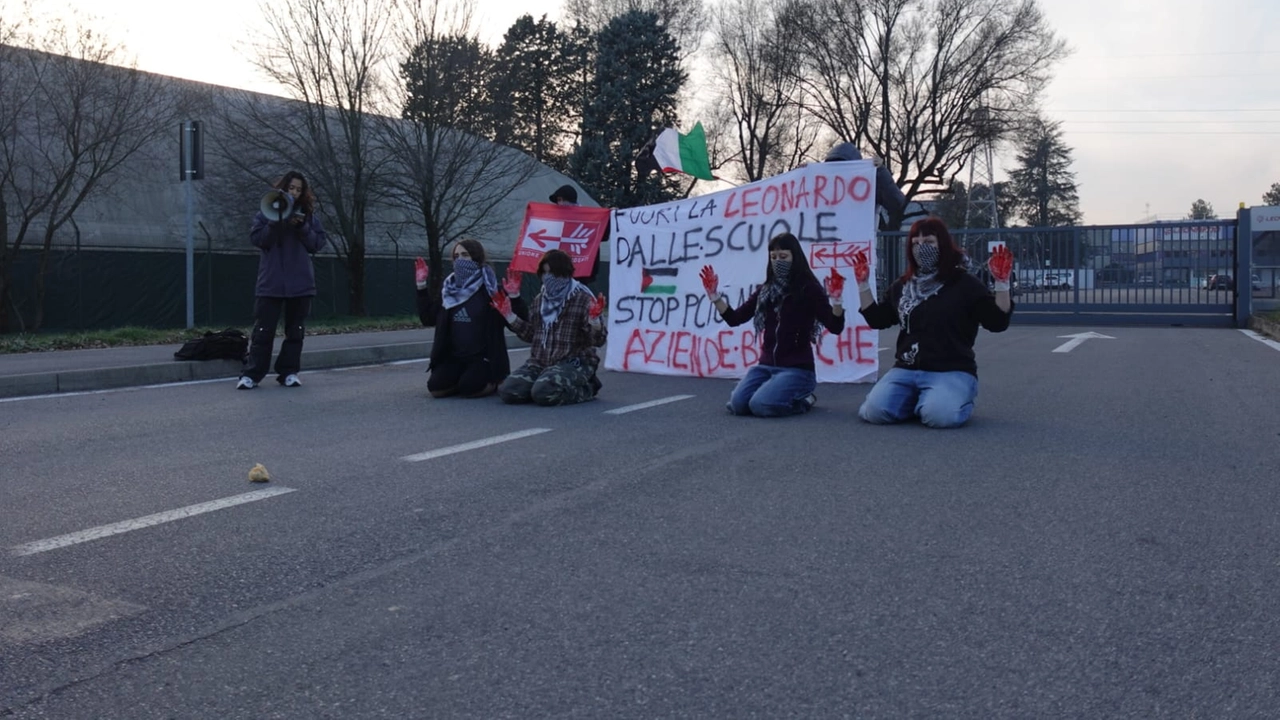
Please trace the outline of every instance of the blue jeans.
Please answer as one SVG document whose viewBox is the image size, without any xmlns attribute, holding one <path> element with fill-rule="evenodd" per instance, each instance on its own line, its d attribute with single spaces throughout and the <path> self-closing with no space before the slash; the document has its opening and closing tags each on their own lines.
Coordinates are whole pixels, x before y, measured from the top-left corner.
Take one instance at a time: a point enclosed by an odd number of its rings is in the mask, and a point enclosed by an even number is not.
<svg viewBox="0 0 1280 720">
<path fill-rule="evenodd" d="M 803 401 L 816 387 L 816 373 L 811 370 L 770 366 L 758 364 L 750 368 L 735 388 L 727 405 L 728 410 L 735 415 L 754 415 L 762 417 L 776 417 L 804 413 L 810 409 L 810 404 Z"/>
<path fill-rule="evenodd" d="M 882 376 L 868 394 L 859 411 L 859 417 L 868 423 L 883 424 L 902 422 L 917 416 L 927 426 L 935 428 L 954 428 L 965 424 L 972 414 L 974 401 L 978 393 L 978 382 L 975 376 L 964 371 L 936 372 L 910 370 L 894 367 Z"/>
</svg>

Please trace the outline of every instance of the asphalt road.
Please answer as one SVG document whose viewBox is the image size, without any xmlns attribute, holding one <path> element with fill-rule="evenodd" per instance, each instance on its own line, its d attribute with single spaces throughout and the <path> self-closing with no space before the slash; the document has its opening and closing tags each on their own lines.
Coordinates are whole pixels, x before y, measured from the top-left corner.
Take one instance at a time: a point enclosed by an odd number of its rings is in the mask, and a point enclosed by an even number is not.
<svg viewBox="0 0 1280 720">
<path fill-rule="evenodd" d="M 225 381 L 13 401 L 0 409 L 0 716 L 18 718 L 365 718 L 946 717 L 950 718 L 1273 717 L 1280 715 L 1280 351 L 1235 330 L 1112 328 L 1066 352 L 1052 352 L 1082 328 L 1018 326 L 978 341 L 981 392 L 971 425 L 954 431 L 864 425 L 854 415 L 869 385 L 819 386 L 816 411 L 786 420 L 732 418 L 722 410 L 732 382 L 606 373 L 599 400 L 568 408 L 505 407 L 497 400 L 433 400 L 426 396 L 422 362 L 307 374 L 305 388 L 236 392 Z M 270 470 L 272 483 L 249 484 L 246 473 L 255 462 Z M 76 533 L 121 523 L 133 528 L 91 539 Z M 242 503 L 199 513 L 200 504 L 229 499 Z M 281 494 L 244 502 L 262 489 Z"/>
</svg>

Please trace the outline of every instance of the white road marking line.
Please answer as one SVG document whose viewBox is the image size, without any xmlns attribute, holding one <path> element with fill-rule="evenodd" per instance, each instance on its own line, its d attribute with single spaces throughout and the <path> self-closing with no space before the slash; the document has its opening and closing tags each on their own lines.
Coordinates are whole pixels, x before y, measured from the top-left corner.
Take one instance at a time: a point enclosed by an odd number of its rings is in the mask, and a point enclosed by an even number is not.
<svg viewBox="0 0 1280 720">
<path fill-rule="evenodd" d="M 313 374 L 324 373 L 336 373 L 382 367 L 387 367 L 405 365 L 418 364 L 429 362 L 429 358 L 415 358 L 403 360 L 383 362 L 369 365 L 359 365 L 320 369 L 309 371 Z"/>
<path fill-rule="evenodd" d="M 888 347 L 881 347 L 877 349 L 879 350 L 877 351 L 882 352 L 889 350 L 891 349 Z"/>
<path fill-rule="evenodd" d="M 1244 329 L 1240 329 L 1240 332 L 1270 347 L 1275 350 L 1280 351 L 1280 342 L 1271 339 L 1252 330 Z"/>
<path fill-rule="evenodd" d="M 694 395 L 677 395 L 646 402 L 617 408 L 606 411 L 602 414 L 619 415 L 624 414 L 657 406 L 688 399 L 695 397 Z"/>
<path fill-rule="evenodd" d="M 194 381 L 181 381 L 170 383 L 164 383 L 86 391 L 76 391 L 4 398 L 0 398 L 0 403 L 16 402 L 20 401 L 61 398 L 140 391 L 141 390 L 216 383 L 231 382 L 235 380 L 236 376 L 228 376 L 221 378 L 209 379 Z"/>
<path fill-rule="evenodd" d="M 492 437 L 426 452 L 405 456 L 400 459 L 409 462 L 417 462 L 484 447 L 500 443 L 523 438 L 551 431 L 551 428 L 535 428 Z"/>
<path fill-rule="evenodd" d="M 16 556 L 25 556 L 69 546 L 190 517 L 197 515 L 293 492 L 294 488 L 274 487 L 198 504 L 128 520 L 12 547 L 10 552 Z"/>
</svg>

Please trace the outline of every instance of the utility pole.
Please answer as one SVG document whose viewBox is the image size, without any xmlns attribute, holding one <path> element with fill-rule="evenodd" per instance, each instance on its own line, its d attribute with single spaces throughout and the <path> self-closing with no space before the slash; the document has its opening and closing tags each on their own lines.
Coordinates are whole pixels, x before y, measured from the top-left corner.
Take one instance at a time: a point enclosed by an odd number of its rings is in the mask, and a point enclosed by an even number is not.
<svg viewBox="0 0 1280 720">
<path fill-rule="evenodd" d="M 180 125 L 180 181 L 184 183 L 186 206 L 186 262 L 185 266 L 186 306 L 186 329 L 194 329 L 194 190 L 192 182 L 203 178 L 203 154 L 202 123 L 198 121 L 186 121 Z"/>
</svg>

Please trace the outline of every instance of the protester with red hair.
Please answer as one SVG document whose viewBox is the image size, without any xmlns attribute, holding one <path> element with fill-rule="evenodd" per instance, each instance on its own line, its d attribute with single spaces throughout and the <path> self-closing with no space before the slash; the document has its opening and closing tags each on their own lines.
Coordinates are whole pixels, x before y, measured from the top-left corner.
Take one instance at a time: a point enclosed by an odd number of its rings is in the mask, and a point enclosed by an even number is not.
<svg viewBox="0 0 1280 720">
<path fill-rule="evenodd" d="M 897 423 L 917 418 L 930 428 L 959 428 L 969 420 L 978 391 L 977 367 L 973 348 L 980 325 L 992 332 L 1002 332 L 1009 326 L 1013 305 L 1009 290 L 1013 261 L 1006 246 L 997 246 L 988 263 L 994 283 L 994 292 L 968 271 L 969 257 L 956 245 L 946 225 L 939 218 L 931 217 L 914 222 L 908 234 L 908 270 L 891 284 L 881 300 L 876 302 L 869 285 L 870 266 L 865 253 L 859 253 L 855 260 L 854 273 L 859 291 L 861 313 L 870 327 L 884 330 L 900 323 L 894 365 L 872 388 L 858 413 L 863 420 L 875 424 Z"/>
</svg>

